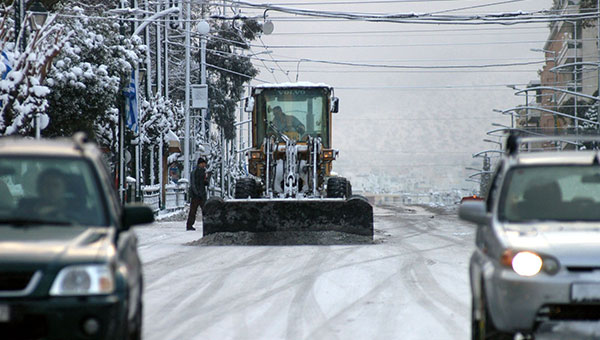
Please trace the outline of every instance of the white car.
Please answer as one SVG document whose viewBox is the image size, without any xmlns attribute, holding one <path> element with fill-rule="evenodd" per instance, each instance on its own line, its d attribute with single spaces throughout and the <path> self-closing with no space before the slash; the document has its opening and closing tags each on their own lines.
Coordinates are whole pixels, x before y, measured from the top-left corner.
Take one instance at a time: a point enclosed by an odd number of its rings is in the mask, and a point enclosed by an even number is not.
<svg viewBox="0 0 600 340">
<path fill-rule="evenodd" d="M 532 334 L 543 324 L 556 322 L 589 321 L 600 321 L 600 153 L 596 151 L 574 151 L 517 153 L 518 141 L 501 160 L 494 174 L 486 200 L 464 202 L 459 209 L 459 216 L 463 219 L 478 224 L 476 235 L 476 248 L 470 260 L 470 277 L 472 293 L 472 339 L 512 339 L 517 332 L 525 335 Z"/>
</svg>

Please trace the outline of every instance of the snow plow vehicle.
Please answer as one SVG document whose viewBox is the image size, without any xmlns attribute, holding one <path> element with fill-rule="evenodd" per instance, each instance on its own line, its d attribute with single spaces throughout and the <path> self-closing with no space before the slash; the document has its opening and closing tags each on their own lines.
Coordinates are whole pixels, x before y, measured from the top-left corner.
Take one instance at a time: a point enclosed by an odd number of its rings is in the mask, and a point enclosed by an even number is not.
<svg viewBox="0 0 600 340">
<path fill-rule="evenodd" d="M 332 114 L 338 111 L 338 98 L 334 97 L 333 88 L 325 84 L 301 83 L 265 84 L 254 87 L 246 104 L 246 112 L 252 112 L 252 145 L 247 153 L 249 176 L 236 179 L 234 198 L 225 200 L 218 197 L 210 198 L 203 209 L 203 235 L 224 232 L 246 232 L 257 233 L 280 232 L 337 232 L 373 238 L 373 210 L 366 198 L 352 194 L 352 185 L 346 178 L 333 175 L 332 164 L 339 152 L 332 148 Z"/>
</svg>

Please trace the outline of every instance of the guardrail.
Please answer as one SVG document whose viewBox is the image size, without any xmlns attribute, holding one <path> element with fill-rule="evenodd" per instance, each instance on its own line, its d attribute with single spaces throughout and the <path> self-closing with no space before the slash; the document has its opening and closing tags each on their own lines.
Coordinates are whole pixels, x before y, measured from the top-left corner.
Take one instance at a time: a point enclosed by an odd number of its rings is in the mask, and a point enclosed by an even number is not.
<svg viewBox="0 0 600 340">
<path fill-rule="evenodd" d="M 154 213 L 157 213 L 160 209 L 160 186 L 146 186 L 142 188 L 143 197 L 142 195 L 142 200 L 144 204 L 151 208 Z"/>
<path fill-rule="evenodd" d="M 173 210 L 185 207 L 186 200 L 185 202 L 185 196 L 187 185 L 183 184 L 170 184 L 165 186 L 166 193 L 165 196 L 165 210 Z"/>
<path fill-rule="evenodd" d="M 177 210 L 185 207 L 186 202 L 187 182 L 183 182 L 180 184 L 171 184 L 165 185 L 165 202 L 161 205 L 168 211 Z M 143 203 L 152 209 L 155 214 L 161 209 L 160 192 L 160 186 L 155 185 L 153 186 L 146 186 L 141 189 L 143 194 L 142 199 Z"/>
</svg>

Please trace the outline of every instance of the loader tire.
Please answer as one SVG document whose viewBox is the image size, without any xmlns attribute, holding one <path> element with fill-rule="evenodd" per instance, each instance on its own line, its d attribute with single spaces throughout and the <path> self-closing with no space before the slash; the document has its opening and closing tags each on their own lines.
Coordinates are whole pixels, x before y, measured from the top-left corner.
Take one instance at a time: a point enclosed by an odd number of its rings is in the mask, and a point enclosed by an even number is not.
<svg viewBox="0 0 600 340">
<path fill-rule="evenodd" d="M 234 197 L 238 199 L 257 198 L 257 188 L 256 181 L 252 178 L 238 178 L 235 184 L 235 193 Z"/>
<path fill-rule="evenodd" d="M 327 198 L 342 198 L 347 197 L 348 191 L 348 182 L 346 178 L 340 177 L 333 177 L 328 179 L 327 186 Z"/>
</svg>

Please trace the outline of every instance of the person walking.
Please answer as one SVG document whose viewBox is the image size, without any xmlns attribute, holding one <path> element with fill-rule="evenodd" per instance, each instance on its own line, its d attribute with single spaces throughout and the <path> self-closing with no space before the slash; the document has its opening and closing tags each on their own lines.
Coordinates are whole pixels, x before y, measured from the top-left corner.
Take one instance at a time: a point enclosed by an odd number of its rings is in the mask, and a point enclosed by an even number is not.
<svg viewBox="0 0 600 340">
<path fill-rule="evenodd" d="M 206 160 L 200 157 L 197 162 L 197 166 L 190 175 L 190 189 L 191 201 L 189 213 L 187 220 L 186 229 L 188 231 L 192 231 L 196 230 L 193 226 L 195 222 L 198 206 L 202 210 L 207 199 L 206 186 L 208 186 L 210 174 L 206 170 Z"/>
</svg>

